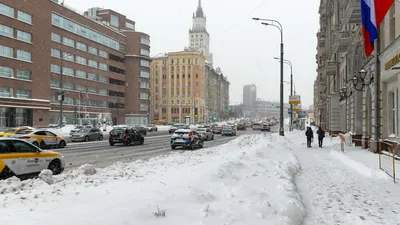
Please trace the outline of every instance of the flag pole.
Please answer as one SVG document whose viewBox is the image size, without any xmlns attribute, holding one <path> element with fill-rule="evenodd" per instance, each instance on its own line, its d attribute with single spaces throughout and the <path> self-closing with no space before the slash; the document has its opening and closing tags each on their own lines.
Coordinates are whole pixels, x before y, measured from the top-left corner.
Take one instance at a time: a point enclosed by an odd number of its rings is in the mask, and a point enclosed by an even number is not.
<svg viewBox="0 0 400 225">
<path fill-rule="evenodd" d="M 377 38 L 375 44 L 375 55 L 376 69 L 375 74 L 376 78 L 375 91 L 375 98 L 376 96 L 375 103 L 375 112 L 376 110 L 375 117 L 375 126 L 376 124 L 375 133 L 376 147 L 375 152 L 379 151 L 378 150 L 379 142 L 381 134 L 380 127 L 381 129 L 381 118 L 380 97 L 381 87 L 380 89 L 381 75 L 381 67 L 379 58 L 380 52 L 380 30 L 378 27 L 378 33 Z"/>
</svg>

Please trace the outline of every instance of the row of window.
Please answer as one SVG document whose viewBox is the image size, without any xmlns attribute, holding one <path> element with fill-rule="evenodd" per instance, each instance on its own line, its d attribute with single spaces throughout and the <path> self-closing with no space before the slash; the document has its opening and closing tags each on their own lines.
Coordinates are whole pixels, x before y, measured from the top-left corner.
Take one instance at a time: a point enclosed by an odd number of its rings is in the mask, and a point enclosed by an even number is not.
<svg viewBox="0 0 400 225">
<path fill-rule="evenodd" d="M 58 15 L 54 13 L 52 13 L 52 25 L 56 26 L 60 28 L 68 31 L 98 43 L 114 49 L 120 51 L 125 52 L 126 45 L 108 37 L 98 32 L 88 28 L 75 22 Z"/>
<path fill-rule="evenodd" d="M 11 38 L 15 38 L 19 40 L 22 41 L 30 43 L 32 43 L 32 36 L 31 34 L 20 30 L 16 30 L 17 32 L 16 37 L 15 37 L 14 28 L 10 27 L 0 24 L 0 35 L 3 36 L 9 37 Z"/>
<path fill-rule="evenodd" d="M 180 108 L 171 108 L 171 112 L 172 114 L 176 114 L 180 113 Z M 182 113 L 186 114 L 190 114 L 191 111 L 190 108 L 183 108 L 182 111 Z M 165 114 L 167 113 L 167 108 L 162 108 L 162 113 Z"/>
<path fill-rule="evenodd" d="M 65 60 L 78 63 L 79 64 L 102 70 L 107 71 L 109 70 L 109 66 L 103 63 L 98 63 L 97 61 L 89 59 L 89 60 L 84 57 L 78 56 L 76 56 L 72 54 L 64 52 L 59 51 L 61 50 L 51 48 L 51 56 L 58 58 L 62 58 L 61 57 Z"/>
<path fill-rule="evenodd" d="M 109 103 L 105 102 L 107 101 L 97 100 L 90 100 L 86 101 L 81 99 L 76 99 L 66 96 L 68 97 L 64 97 L 64 99 L 63 104 L 66 105 L 87 106 L 105 108 L 109 108 Z M 59 101 L 57 99 L 57 93 L 54 93 L 51 100 L 51 103 L 59 103 Z"/>
<path fill-rule="evenodd" d="M 30 99 L 32 95 L 31 96 L 31 91 L 26 89 L 16 89 L 15 96 L 14 94 L 14 90 L 13 88 L 5 87 L 0 87 L 0 97 L 5 98 L 17 98 Z"/>
<path fill-rule="evenodd" d="M 18 59 L 20 60 L 32 62 L 32 54 L 29 52 L 17 49 L 16 54 L 16 56 L 14 56 L 14 49 L 9 47 L 0 45 L 0 56 L 12 58 Z"/>
<path fill-rule="evenodd" d="M 25 80 L 32 80 L 32 72 L 27 70 L 16 69 L 16 71 L 15 72 L 13 68 L 0 66 L 0 77 L 13 78 Z"/>
<path fill-rule="evenodd" d="M 2 3 L 0 3 L 0 14 L 13 18 L 15 18 L 15 9 L 6 5 Z M 21 11 L 19 10 L 17 10 L 17 15 L 16 19 L 23 22 L 30 24 L 32 24 L 32 15 L 29 14 Z"/>
</svg>

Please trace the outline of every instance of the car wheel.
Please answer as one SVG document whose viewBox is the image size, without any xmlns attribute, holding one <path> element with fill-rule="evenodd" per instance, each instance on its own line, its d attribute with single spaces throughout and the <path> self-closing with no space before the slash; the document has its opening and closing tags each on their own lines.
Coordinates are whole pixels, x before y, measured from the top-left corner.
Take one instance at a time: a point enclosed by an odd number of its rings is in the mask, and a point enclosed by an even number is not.
<svg viewBox="0 0 400 225">
<path fill-rule="evenodd" d="M 53 175 L 56 175 L 61 173 L 61 164 L 59 160 L 58 159 L 54 159 L 56 160 L 51 161 L 48 167 L 48 169 L 52 171 Z"/>
<path fill-rule="evenodd" d="M 99 137 L 99 141 L 102 141 L 103 139 L 103 135 L 100 135 Z"/>
<path fill-rule="evenodd" d="M 214 140 L 214 136 L 213 134 L 211 140 Z"/>
<path fill-rule="evenodd" d="M 114 142 L 109 142 L 110 146 L 114 146 Z"/>
<path fill-rule="evenodd" d="M 140 145 L 143 145 L 144 144 L 144 140 L 141 140 L 140 143 Z"/>
<path fill-rule="evenodd" d="M 89 137 L 87 135 L 85 138 L 85 142 L 89 142 Z"/>
<path fill-rule="evenodd" d="M 60 148 L 64 148 L 66 146 L 66 142 L 62 140 L 62 142 L 61 140 L 58 147 Z"/>
<path fill-rule="evenodd" d="M 31 144 L 36 145 L 34 146 L 39 147 L 39 143 L 36 141 Z"/>
<path fill-rule="evenodd" d="M 39 146 L 42 150 L 43 149 L 47 148 L 47 146 L 43 140 L 42 143 L 41 141 Z"/>
<path fill-rule="evenodd" d="M 125 146 L 127 146 L 131 144 L 131 140 L 130 139 L 126 139 L 124 143 Z"/>
</svg>

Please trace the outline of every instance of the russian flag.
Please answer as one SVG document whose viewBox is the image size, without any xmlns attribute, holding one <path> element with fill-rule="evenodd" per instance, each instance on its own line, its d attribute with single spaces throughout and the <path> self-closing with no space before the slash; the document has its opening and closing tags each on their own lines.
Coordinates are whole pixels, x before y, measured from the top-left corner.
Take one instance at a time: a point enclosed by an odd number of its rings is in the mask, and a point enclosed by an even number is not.
<svg viewBox="0 0 400 225">
<path fill-rule="evenodd" d="M 378 37 L 379 33 L 378 30 L 379 26 L 387 13 L 394 2 L 394 0 L 361 0 L 362 24 L 362 29 L 364 41 L 364 44 L 366 56 L 370 56 L 374 49 L 374 42 Z"/>
</svg>

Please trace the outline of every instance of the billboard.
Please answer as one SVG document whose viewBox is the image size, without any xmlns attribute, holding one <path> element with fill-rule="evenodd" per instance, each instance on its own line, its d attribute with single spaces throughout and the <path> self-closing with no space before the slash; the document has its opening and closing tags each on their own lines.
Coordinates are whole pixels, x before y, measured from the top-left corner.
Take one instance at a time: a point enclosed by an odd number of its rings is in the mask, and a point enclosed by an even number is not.
<svg viewBox="0 0 400 225">
<path fill-rule="evenodd" d="M 298 95 L 291 95 L 293 96 L 289 96 L 289 104 L 298 105 L 302 104 L 301 103 L 300 96 Z"/>
</svg>

